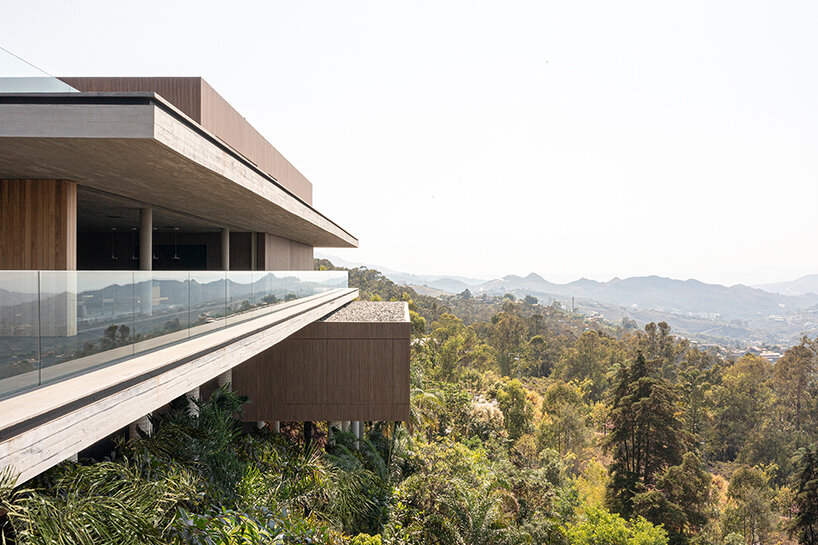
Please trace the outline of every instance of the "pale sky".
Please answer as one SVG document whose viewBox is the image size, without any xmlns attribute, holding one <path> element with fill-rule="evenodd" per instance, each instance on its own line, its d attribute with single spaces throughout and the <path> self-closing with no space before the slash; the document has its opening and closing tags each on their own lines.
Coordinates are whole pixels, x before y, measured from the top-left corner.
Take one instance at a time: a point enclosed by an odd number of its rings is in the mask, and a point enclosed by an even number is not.
<svg viewBox="0 0 818 545">
<path fill-rule="evenodd" d="M 652 274 L 730 284 L 780 281 L 818 272 L 815 238 L 818 187 L 818 2 L 609 2 L 400 2 L 179 2 L 45 1 L 4 2 L 0 19 L 0 45 L 55 75 L 201 75 L 314 183 L 314 206 L 360 239 L 360 249 L 321 251 L 402 271 L 489 277 L 536 272 L 552 281 Z"/>
</svg>

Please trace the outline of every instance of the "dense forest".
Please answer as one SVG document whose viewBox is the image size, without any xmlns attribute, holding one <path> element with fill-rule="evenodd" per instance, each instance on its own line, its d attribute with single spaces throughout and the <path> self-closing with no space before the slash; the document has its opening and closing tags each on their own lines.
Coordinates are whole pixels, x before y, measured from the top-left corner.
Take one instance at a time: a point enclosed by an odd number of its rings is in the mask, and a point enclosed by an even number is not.
<svg viewBox="0 0 818 545">
<path fill-rule="evenodd" d="M 713 351 L 703 351 L 672 333 L 664 322 L 611 324 L 586 318 L 554 304 L 543 307 L 534 297 L 474 297 L 468 291 L 444 299 L 422 296 L 370 269 L 350 269 L 350 285 L 360 289 L 362 300 L 407 300 L 412 321 L 411 422 L 369 424 L 359 446 L 352 435 L 317 424 L 306 442 L 299 422 L 285 424 L 280 434 L 241 425 L 240 411 L 246 400 L 224 388 L 199 404 L 198 414 L 189 412 L 184 398 L 154 421 L 153 434 L 129 441 L 119 440 L 105 459 L 63 463 L 33 481 L 17 485 L 11 473 L 0 477 L 0 521 L 4 543 L 135 543 L 218 544 L 304 543 L 637 545 L 666 544 L 818 544 L 818 340 L 805 338 L 774 364 L 751 354 L 731 359 Z M 316 268 L 333 269 L 332 263 L 316 259 Z"/>
</svg>

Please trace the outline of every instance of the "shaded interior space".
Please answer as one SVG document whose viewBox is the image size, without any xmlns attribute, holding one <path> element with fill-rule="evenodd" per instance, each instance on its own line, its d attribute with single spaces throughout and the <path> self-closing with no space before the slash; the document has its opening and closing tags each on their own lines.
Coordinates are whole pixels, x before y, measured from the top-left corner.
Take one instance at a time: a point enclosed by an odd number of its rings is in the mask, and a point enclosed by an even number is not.
<svg viewBox="0 0 818 545">
<path fill-rule="evenodd" d="M 79 186 L 77 192 L 77 270 L 140 270 L 140 212 L 146 205 L 123 197 Z M 205 270 L 224 270 L 221 248 L 223 227 L 205 219 L 162 208 L 152 207 L 153 241 L 152 270 L 186 271 Z M 230 231 L 230 254 L 229 269 L 234 270 L 252 270 L 258 267 L 259 263 L 252 263 L 252 257 L 256 255 L 255 249 L 251 247 L 255 238 L 251 233 Z"/>
</svg>

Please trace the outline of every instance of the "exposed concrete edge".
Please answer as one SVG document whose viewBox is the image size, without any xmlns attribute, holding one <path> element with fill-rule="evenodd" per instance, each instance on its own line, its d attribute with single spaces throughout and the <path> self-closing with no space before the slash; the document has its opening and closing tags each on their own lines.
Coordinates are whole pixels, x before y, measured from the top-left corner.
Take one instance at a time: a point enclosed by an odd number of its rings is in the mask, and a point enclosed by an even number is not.
<svg viewBox="0 0 818 545">
<path fill-rule="evenodd" d="M 268 176 L 243 156 L 239 159 L 209 143 L 201 146 L 194 152 L 192 147 L 201 136 L 196 134 L 200 126 L 196 125 L 196 130 L 160 107 L 154 111 L 155 126 L 154 140 L 228 180 L 245 188 L 273 204 L 329 233 L 337 239 L 340 247 L 358 247 L 357 239 L 276 182 L 269 184 Z"/>
<path fill-rule="evenodd" d="M 162 97 L 154 93 L 56 93 L 52 94 L 0 94 L 0 138 L 81 138 L 152 139 L 238 185 L 245 188 L 287 212 L 301 218 L 334 237 L 338 243 L 332 247 L 358 247 L 358 239 L 281 184 L 276 179 L 234 148 L 190 118 Z M 192 134 L 210 143 L 207 149 L 230 163 L 215 169 L 213 160 L 206 164 L 192 156 L 178 140 L 168 139 L 169 133 L 178 135 L 184 133 Z M 60 116 L 51 115 L 41 122 L 35 122 L 37 106 L 63 106 Z M 109 113 L 123 108 L 135 111 L 125 123 Z M 178 126 L 169 132 L 169 120 L 173 120 Z M 92 115 L 86 115 L 89 106 L 93 108 Z M 102 102 L 87 102 L 96 99 Z"/>
<path fill-rule="evenodd" d="M 312 304 L 297 306 L 139 357 L 127 361 L 125 365 L 115 365 L 5 400 L 0 405 L 3 432 L 17 426 L 21 431 L 0 438 L 0 470 L 10 467 L 19 474 L 19 482 L 24 482 L 81 450 L 121 429 L 139 418 L 212 379 L 281 341 L 302 328 L 357 297 L 356 288 L 334 291 L 312 300 Z M 26 421 L 72 403 L 80 405 L 27 428 Z M 27 413 L 27 418 L 20 420 L 21 412 Z"/>
</svg>

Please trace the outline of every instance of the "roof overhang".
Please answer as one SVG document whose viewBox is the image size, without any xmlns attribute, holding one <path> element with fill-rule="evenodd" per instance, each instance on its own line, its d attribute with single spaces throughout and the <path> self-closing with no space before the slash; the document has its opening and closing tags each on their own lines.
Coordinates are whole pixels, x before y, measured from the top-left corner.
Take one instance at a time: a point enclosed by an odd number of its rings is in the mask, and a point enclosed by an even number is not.
<svg viewBox="0 0 818 545">
<path fill-rule="evenodd" d="M 25 179 L 67 179 L 92 188 L 123 196 L 148 205 L 161 207 L 196 216 L 233 229 L 268 233 L 316 247 L 358 247 L 357 239 L 283 187 L 246 158 L 154 93 L 74 93 L 60 94 L 0 95 L 0 178 Z"/>
</svg>

